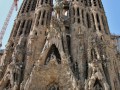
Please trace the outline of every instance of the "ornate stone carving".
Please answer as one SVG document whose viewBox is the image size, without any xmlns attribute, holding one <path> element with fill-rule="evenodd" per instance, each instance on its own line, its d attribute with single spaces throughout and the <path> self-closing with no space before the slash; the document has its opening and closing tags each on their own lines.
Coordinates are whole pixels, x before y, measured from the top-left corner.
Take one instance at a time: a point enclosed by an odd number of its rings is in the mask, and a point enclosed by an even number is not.
<svg viewBox="0 0 120 90">
<path fill-rule="evenodd" d="M 110 90 L 108 83 L 107 83 L 103 74 L 104 73 L 100 71 L 102 71 L 99 66 L 99 63 L 97 59 L 93 60 L 90 64 L 89 62 L 89 68 L 90 68 L 92 73 L 91 74 L 91 75 L 85 84 L 85 90 L 93 90 L 94 86 L 95 83 L 97 79 L 102 83 L 104 87 L 102 87 L 106 90 Z"/>
</svg>

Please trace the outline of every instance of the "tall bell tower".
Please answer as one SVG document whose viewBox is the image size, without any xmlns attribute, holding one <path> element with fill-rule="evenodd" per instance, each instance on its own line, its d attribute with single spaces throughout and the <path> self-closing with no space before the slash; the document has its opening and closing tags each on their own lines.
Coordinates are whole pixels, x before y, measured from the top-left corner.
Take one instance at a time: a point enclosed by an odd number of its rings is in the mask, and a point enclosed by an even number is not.
<svg viewBox="0 0 120 90">
<path fill-rule="evenodd" d="M 24 0 L 19 11 L 16 19 L 7 45 L 3 55 L 2 54 L 0 65 L 0 90 L 120 90 L 120 71 L 119 69 L 120 63 L 118 56 L 117 48 L 115 44 L 109 29 L 104 9 L 101 0 L 55 0 L 57 1 L 51 0 Z"/>
</svg>

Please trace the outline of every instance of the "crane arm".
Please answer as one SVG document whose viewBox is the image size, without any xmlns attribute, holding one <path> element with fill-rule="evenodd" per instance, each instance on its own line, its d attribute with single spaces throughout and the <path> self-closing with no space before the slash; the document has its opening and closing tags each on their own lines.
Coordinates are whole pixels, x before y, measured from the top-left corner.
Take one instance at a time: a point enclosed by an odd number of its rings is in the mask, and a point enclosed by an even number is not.
<svg viewBox="0 0 120 90">
<path fill-rule="evenodd" d="M 9 23 L 11 17 L 14 9 L 15 4 L 14 1 L 10 9 L 6 19 L 0 33 L 0 48 L 2 45 L 2 40 L 6 30 Z"/>
<path fill-rule="evenodd" d="M 14 4 L 16 8 L 16 12 L 18 8 L 18 0 L 14 0 Z"/>
</svg>

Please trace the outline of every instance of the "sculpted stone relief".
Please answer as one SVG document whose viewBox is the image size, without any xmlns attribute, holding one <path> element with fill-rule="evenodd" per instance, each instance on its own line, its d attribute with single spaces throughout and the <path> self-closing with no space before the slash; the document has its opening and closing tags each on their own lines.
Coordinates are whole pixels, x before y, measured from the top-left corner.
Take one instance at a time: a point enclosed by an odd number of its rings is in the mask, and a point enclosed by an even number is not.
<svg viewBox="0 0 120 90">
<path fill-rule="evenodd" d="M 87 83 L 85 85 L 85 89 L 88 90 L 93 90 L 95 83 L 97 79 L 102 83 L 104 87 L 102 87 L 106 90 L 110 90 L 109 87 L 108 83 L 107 83 L 103 74 L 101 73 L 103 73 L 99 66 L 99 61 L 96 59 L 94 60 L 93 61 L 89 63 L 89 68 L 90 68 L 92 73 L 91 74 L 91 75 L 87 81 Z"/>
</svg>

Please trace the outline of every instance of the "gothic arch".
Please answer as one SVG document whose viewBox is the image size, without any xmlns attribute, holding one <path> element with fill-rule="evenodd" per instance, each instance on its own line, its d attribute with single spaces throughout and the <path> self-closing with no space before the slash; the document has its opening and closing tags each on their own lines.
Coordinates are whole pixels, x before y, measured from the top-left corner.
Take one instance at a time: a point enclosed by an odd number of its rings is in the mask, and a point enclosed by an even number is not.
<svg viewBox="0 0 120 90">
<path fill-rule="evenodd" d="M 97 79 L 96 80 L 94 84 L 94 88 L 93 86 L 94 90 L 104 90 L 104 88 L 102 87 L 104 87 L 101 82 Z"/>
<path fill-rule="evenodd" d="M 86 87 L 86 89 L 85 90 L 88 90 L 89 89 L 90 90 L 109 90 L 109 86 L 107 82 L 106 83 L 105 79 L 91 78 L 93 79 L 89 79 L 88 83 L 88 89 Z"/>
<path fill-rule="evenodd" d="M 59 88 L 58 84 L 54 83 L 53 83 L 49 85 L 48 84 L 47 90 L 59 90 Z"/>
<path fill-rule="evenodd" d="M 59 64 L 61 64 L 61 56 L 59 51 L 55 44 L 52 44 L 49 50 L 45 59 L 45 63 L 43 64 L 47 65 L 51 59 L 52 57 L 53 59 L 55 55 L 58 65 Z M 53 55 L 54 55 L 54 56 L 53 57 Z"/>
</svg>

